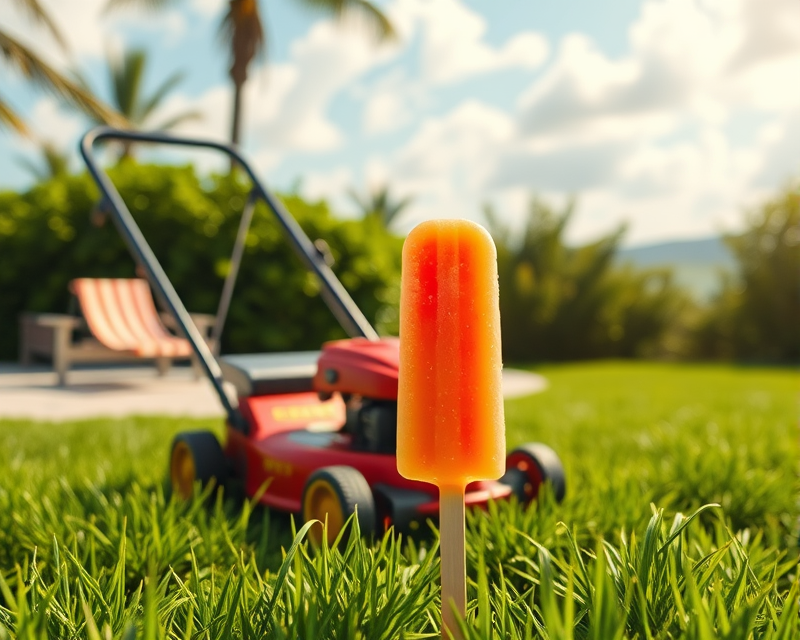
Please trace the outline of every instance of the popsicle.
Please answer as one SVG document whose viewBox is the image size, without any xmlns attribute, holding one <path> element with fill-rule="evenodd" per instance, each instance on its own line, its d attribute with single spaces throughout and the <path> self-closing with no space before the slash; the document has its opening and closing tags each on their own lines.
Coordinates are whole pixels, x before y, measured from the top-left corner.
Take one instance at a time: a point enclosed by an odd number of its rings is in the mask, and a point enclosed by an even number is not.
<svg viewBox="0 0 800 640">
<path fill-rule="evenodd" d="M 501 349 L 498 280 L 495 244 L 486 230 L 471 221 L 450 219 L 425 221 L 412 230 L 403 246 L 400 311 L 400 349 L 398 403 L 397 465 L 399 473 L 407 478 L 436 484 L 440 490 L 440 548 L 442 572 L 442 602 L 443 638 L 447 631 L 459 638 L 453 608 L 463 617 L 466 603 L 464 536 L 464 493 L 468 482 L 499 478 L 505 471 L 505 436 L 501 381 Z"/>
</svg>

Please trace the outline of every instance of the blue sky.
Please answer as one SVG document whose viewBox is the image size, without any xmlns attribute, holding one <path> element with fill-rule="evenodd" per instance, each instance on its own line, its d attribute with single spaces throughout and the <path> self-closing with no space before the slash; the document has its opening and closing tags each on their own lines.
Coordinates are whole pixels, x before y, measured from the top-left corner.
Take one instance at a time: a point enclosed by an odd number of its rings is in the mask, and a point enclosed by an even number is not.
<svg viewBox="0 0 800 640">
<path fill-rule="evenodd" d="M 465 217 L 480 221 L 483 204 L 490 203 L 515 228 L 522 226 L 527 204 L 534 193 L 558 205 L 573 194 L 579 203 L 568 235 L 575 241 L 591 240 L 625 222 L 627 245 L 704 236 L 740 227 L 747 211 L 800 174 L 800 4 L 795 0 L 564 0 L 560 2 L 448 0 L 392 0 L 380 3 L 401 33 L 397 43 L 378 45 L 355 17 L 337 23 L 290 0 L 262 1 L 269 45 L 268 56 L 253 69 L 246 95 L 243 148 L 267 184 L 282 190 L 296 185 L 309 198 L 327 198 L 342 215 L 355 214 L 346 192 L 388 184 L 395 195 L 415 198 L 397 231 L 430 217 Z M 69 57 L 6 2 L 0 3 L 0 24 L 39 49 L 56 67 L 80 67 L 102 95 L 106 90 L 105 53 L 139 45 L 150 53 L 147 84 L 151 89 L 179 69 L 186 77 L 153 122 L 188 108 L 201 109 L 204 120 L 184 126 L 182 133 L 225 140 L 228 134 L 231 93 L 227 76 L 228 60 L 215 35 L 226 0 L 182 0 L 158 15 L 131 10 L 103 16 L 104 0 L 47 1 L 47 5 L 70 39 Z M 0 60 L 0 90 L 29 120 L 38 136 L 72 150 L 89 123 L 42 92 L 31 90 Z M 35 144 L 0 130 L 0 188 L 23 188 L 32 181 L 18 159 L 37 158 Z M 196 161 L 205 170 L 215 167 L 205 156 Z"/>
</svg>

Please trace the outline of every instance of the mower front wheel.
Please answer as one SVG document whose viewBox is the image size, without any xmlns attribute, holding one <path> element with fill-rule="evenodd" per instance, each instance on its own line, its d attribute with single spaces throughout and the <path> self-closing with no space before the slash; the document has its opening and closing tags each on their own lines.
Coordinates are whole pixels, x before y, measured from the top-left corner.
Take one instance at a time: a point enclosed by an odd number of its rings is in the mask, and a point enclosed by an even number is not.
<svg viewBox="0 0 800 640">
<path fill-rule="evenodd" d="M 213 479 L 218 486 L 224 484 L 227 478 L 227 462 L 219 442 L 213 433 L 207 431 L 182 432 L 173 439 L 170 463 L 170 476 L 173 492 L 183 499 L 190 499 L 194 492 L 194 486 L 197 481 L 204 487 Z"/>
<path fill-rule="evenodd" d="M 350 516 L 357 512 L 358 523 L 362 535 L 368 535 L 375 532 L 377 519 L 375 501 L 368 483 L 362 474 L 355 468 L 337 465 L 318 469 L 310 475 L 304 487 L 301 514 L 304 523 L 315 519 L 325 524 L 327 516 L 327 542 L 332 545 Z M 316 545 L 322 542 L 323 526 L 313 526 L 309 531 L 309 537 Z"/>
<path fill-rule="evenodd" d="M 558 456 L 553 449 L 542 443 L 525 443 L 513 450 L 506 458 L 506 473 L 500 481 L 510 486 L 522 504 L 527 504 L 536 498 L 542 484 L 549 482 L 552 488 L 553 494 L 557 502 L 562 502 L 566 491 L 565 473 L 563 466 Z"/>
</svg>

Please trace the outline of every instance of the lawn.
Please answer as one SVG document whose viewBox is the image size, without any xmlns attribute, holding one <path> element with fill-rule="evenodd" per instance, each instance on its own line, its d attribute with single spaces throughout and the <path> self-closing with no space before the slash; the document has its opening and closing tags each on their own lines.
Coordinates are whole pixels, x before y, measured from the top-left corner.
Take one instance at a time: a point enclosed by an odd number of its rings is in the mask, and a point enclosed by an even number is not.
<svg viewBox="0 0 800 640">
<path fill-rule="evenodd" d="M 551 381 L 547 392 L 506 403 L 508 446 L 535 439 L 551 445 L 561 456 L 567 470 L 567 498 L 557 505 L 547 493 L 529 510 L 507 502 L 468 515 L 469 608 L 464 630 L 467 638 L 588 638 L 787 639 L 800 637 L 797 576 L 798 471 L 798 376 L 796 370 L 694 365 L 607 362 L 537 368 Z M 343 549 L 312 550 L 287 517 L 216 495 L 184 504 L 171 501 L 163 484 L 171 436 L 190 427 L 222 430 L 219 421 L 140 417 L 64 423 L 0 421 L 0 638 L 404 638 L 438 637 L 438 565 L 435 529 L 413 539 L 351 540 Z"/>
</svg>

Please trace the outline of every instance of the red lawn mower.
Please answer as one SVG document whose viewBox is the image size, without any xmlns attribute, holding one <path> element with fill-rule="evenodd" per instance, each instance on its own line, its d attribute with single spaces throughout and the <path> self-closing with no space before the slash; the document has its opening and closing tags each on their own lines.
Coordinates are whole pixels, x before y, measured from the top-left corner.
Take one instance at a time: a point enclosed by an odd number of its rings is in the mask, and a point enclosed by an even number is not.
<svg viewBox="0 0 800 640">
<path fill-rule="evenodd" d="M 380 338 L 333 273 L 320 243 L 312 243 L 288 211 L 259 182 L 248 164 L 233 147 L 217 142 L 100 128 L 88 132 L 81 141 L 81 153 L 102 194 L 101 208 L 110 214 L 138 265 L 143 269 L 153 290 L 191 344 L 198 361 L 214 387 L 228 416 L 224 446 L 211 431 L 181 432 L 173 441 L 169 471 L 174 492 L 190 498 L 197 482 L 223 484 L 230 478 L 240 479 L 248 496 L 259 495 L 264 506 L 299 515 L 302 521 L 327 519 L 329 540 L 333 540 L 356 509 L 362 533 L 380 532 L 391 526 L 402 531 L 415 528 L 420 520 L 439 515 L 438 490 L 434 485 L 404 479 L 396 470 L 396 446 L 399 339 Z M 325 343 L 321 351 L 214 356 L 202 337 L 113 184 L 94 158 L 93 145 L 105 141 L 150 143 L 212 149 L 225 153 L 247 174 L 253 185 L 241 221 L 232 257 L 232 266 L 224 285 L 212 337 L 218 345 L 243 252 L 244 242 L 257 200 L 264 200 L 279 222 L 297 255 L 319 280 L 323 299 L 351 339 Z M 561 500 L 565 492 L 565 474 L 557 454 L 544 444 L 532 443 L 515 448 L 507 457 L 507 472 L 499 480 L 470 483 L 466 491 L 466 505 L 478 506 L 515 496 L 524 504 L 535 498 L 543 482 L 550 482 L 556 499 Z M 235 398 L 225 390 L 226 382 L 237 390 Z M 322 530 L 311 529 L 319 540 Z"/>
</svg>

